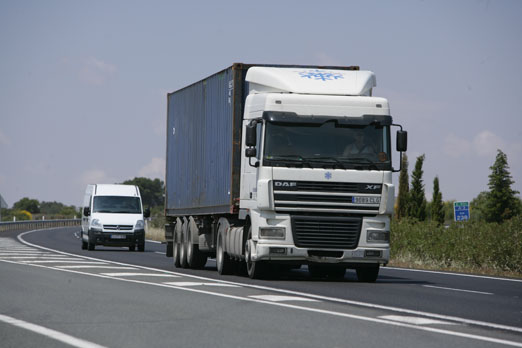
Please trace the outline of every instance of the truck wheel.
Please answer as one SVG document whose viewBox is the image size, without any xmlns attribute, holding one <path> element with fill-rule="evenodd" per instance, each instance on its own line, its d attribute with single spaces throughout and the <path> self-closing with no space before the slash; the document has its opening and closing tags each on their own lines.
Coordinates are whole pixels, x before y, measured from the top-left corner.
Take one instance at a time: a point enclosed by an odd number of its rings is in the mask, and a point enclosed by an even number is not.
<svg viewBox="0 0 522 348">
<path fill-rule="evenodd" d="M 176 221 L 173 238 L 173 249 L 172 254 L 173 252 L 174 265 L 177 269 L 181 267 L 180 258 L 180 253 L 181 247 L 180 242 L 180 238 L 182 227 L 182 223 L 180 219 L 177 219 Z"/>
<path fill-rule="evenodd" d="M 181 229 L 179 244 L 180 262 L 180 266 L 183 268 L 187 268 L 188 266 L 186 250 L 186 244 L 185 240 L 186 232 L 185 232 L 188 227 L 188 224 L 185 218 L 183 218 L 183 221 Z"/>
<path fill-rule="evenodd" d="M 216 261 L 218 273 L 221 275 L 225 275 L 232 274 L 234 270 L 234 263 L 230 258 L 225 252 L 225 231 L 229 228 L 229 224 L 226 219 L 222 218 L 219 223 L 218 234 L 216 245 Z"/>
<path fill-rule="evenodd" d="M 95 250 L 95 242 L 93 237 L 92 237 L 90 232 L 89 231 L 88 238 L 88 243 L 87 247 L 89 251 L 91 251 Z"/>
<path fill-rule="evenodd" d="M 312 277 L 322 278 L 326 277 L 332 279 L 343 279 L 347 268 L 341 266 L 333 265 L 314 264 L 310 264 L 308 267 L 309 272 Z"/>
<path fill-rule="evenodd" d="M 82 250 L 86 250 L 88 247 L 88 243 L 83 240 L 83 232 L 81 232 L 81 246 Z"/>
<path fill-rule="evenodd" d="M 359 282 L 374 282 L 377 280 L 380 266 L 378 264 L 370 267 L 361 267 L 356 269 L 356 271 L 357 277 Z"/>
<path fill-rule="evenodd" d="M 186 238 L 187 262 L 190 268 L 199 269 L 203 267 L 206 263 L 207 259 L 207 255 L 199 251 L 199 246 L 193 243 L 194 237 L 198 235 L 198 229 L 194 220 L 190 217 L 188 225 Z"/>
<path fill-rule="evenodd" d="M 267 270 L 267 266 L 264 262 L 260 261 L 251 261 L 251 247 L 252 229 L 250 225 L 249 228 L 244 250 L 245 250 L 245 259 L 248 276 L 252 279 L 263 279 L 266 275 Z"/>
</svg>

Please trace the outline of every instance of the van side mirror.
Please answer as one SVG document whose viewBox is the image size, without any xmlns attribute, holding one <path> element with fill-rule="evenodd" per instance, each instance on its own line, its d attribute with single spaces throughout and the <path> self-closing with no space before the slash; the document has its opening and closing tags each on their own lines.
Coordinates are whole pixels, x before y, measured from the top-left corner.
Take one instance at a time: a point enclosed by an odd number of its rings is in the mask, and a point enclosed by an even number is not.
<svg viewBox="0 0 522 348">
<path fill-rule="evenodd" d="M 87 217 L 91 215 L 90 208 L 88 207 L 84 207 L 83 210 L 83 214 L 86 218 Z"/>
<path fill-rule="evenodd" d="M 397 132 L 396 141 L 396 145 L 397 151 L 403 152 L 407 151 L 407 131 L 399 130 Z"/>
<path fill-rule="evenodd" d="M 143 214 L 144 218 L 149 218 L 151 214 L 150 207 L 149 207 L 145 209 Z"/>
<path fill-rule="evenodd" d="M 257 122 L 255 121 L 251 121 L 246 127 L 246 132 L 245 145 L 251 147 L 255 147 L 257 143 Z"/>
</svg>

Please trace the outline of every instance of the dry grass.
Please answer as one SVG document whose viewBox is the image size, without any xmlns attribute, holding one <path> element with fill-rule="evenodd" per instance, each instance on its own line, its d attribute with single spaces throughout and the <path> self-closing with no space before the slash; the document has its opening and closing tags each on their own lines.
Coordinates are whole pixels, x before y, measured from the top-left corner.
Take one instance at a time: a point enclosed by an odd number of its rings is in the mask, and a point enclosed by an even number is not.
<svg viewBox="0 0 522 348">
<path fill-rule="evenodd" d="M 165 242 L 165 232 L 163 228 L 153 227 L 148 225 L 146 231 L 146 239 L 162 242 Z"/>
</svg>

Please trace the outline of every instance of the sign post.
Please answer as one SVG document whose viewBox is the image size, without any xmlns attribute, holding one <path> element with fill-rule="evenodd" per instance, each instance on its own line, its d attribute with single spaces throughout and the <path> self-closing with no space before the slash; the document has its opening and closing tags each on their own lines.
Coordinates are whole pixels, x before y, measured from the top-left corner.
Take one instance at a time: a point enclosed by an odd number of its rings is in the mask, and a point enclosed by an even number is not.
<svg viewBox="0 0 522 348">
<path fill-rule="evenodd" d="M 469 202 L 454 202 L 454 221 L 468 221 L 470 218 Z"/>
</svg>

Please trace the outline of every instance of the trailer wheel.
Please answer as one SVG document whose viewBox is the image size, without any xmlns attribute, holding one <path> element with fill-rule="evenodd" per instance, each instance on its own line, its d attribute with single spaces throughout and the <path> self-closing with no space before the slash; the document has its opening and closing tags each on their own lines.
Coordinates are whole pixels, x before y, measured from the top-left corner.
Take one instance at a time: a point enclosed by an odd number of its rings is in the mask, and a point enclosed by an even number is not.
<svg viewBox="0 0 522 348">
<path fill-rule="evenodd" d="M 180 236 L 182 228 L 182 224 L 180 219 L 178 218 L 176 221 L 173 238 L 173 250 L 172 250 L 174 265 L 177 268 L 181 267 L 180 258 Z"/>
<path fill-rule="evenodd" d="M 227 275 L 233 273 L 234 269 L 234 265 L 232 260 L 230 258 L 225 252 L 225 235 L 226 231 L 230 226 L 227 219 L 221 218 L 219 221 L 218 234 L 216 244 L 216 261 L 218 273 L 221 275 Z"/>
<path fill-rule="evenodd" d="M 180 266 L 183 268 L 187 268 L 188 266 L 186 251 L 186 244 L 185 242 L 186 230 L 188 227 L 188 222 L 184 217 L 181 230 L 179 243 L 180 257 Z"/>
<path fill-rule="evenodd" d="M 267 264 L 261 261 L 251 261 L 251 249 L 252 229 L 249 225 L 248 235 L 245 244 L 245 259 L 248 276 L 252 279 L 262 279 L 266 277 L 267 269 Z"/>
<path fill-rule="evenodd" d="M 378 263 L 377 265 L 373 265 L 370 267 L 361 267 L 356 269 L 356 271 L 357 277 L 359 282 L 374 282 L 377 280 L 380 266 Z"/>
<path fill-rule="evenodd" d="M 185 240 L 186 244 L 187 256 L 187 262 L 190 268 L 196 269 L 200 269 L 206 264 L 207 260 L 207 255 L 199 251 L 199 246 L 193 243 L 194 237 L 198 235 L 198 229 L 194 220 L 190 218 L 188 223 L 187 234 Z"/>
</svg>

